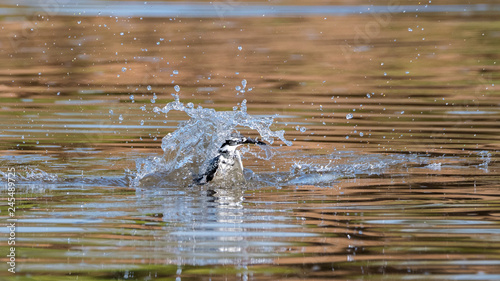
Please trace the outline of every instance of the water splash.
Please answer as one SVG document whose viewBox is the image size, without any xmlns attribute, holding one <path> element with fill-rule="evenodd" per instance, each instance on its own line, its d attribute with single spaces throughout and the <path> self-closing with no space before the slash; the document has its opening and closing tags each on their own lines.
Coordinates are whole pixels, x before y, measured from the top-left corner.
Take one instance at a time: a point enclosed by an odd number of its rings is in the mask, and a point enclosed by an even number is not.
<svg viewBox="0 0 500 281">
<path fill-rule="evenodd" d="M 215 157 L 220 146 L 231 134 L 241 129 L 257 131 L 261 139 L 272 145 L 277 139 L 289 146 L 293 143 L 284 138 L 284 130 L 272 131 L 271 127 L 276 116 L 270 117 L 253 116 L 247 113 L 246 99 L 242 101 L 239 110 L 227 111 L 218 111 L 200 106 L 196 107 L 191 103 L 183 104 L 179 99 L 179 95 L 174 95 L 174 100 L 162 108 L 155 107 L 153 111 L 159 114 L 163 113 L 167 116 L 172 110 L 184 112 L 191 118 L 187 121 L 179 124 L 178 129 L 163 138 L 161 147 L 164 152 L 163 156 L 141 159 L 136 162 L 137 175 L 131 183 L 132 186 L 138 186 L 145 177 L 154 177 L 156 182 L 160 176 L 162 181 L 182 182 L 187 183 L 191 181 L 193 176 L 204 171 L 209 160 Z M 267 159 L 271 157 L 267 154 L 261 159 Z"/>
<path fill-rule="evenodd" d="M 14 177 L 11 177 L 17 182 L 23 183 L 44 182 L 55 182 L 59 180 L 58 175 L 53 173 L 48 173 L 38 168 L 26 167 L 22 170 L 17 170 Z M 9 173 L 0 171 L 0 178 L 7 179 L 9 178 Z"/>
<path fill-rule="evenodd" d="M 378 175 L 384 172 L 385 169 L 392 167 L 415 163 L 416 159 L 414 156 L 400 155 L 359 155 L 345 153 L 341 155 L 327 155 L 323 157 L 310 159 L 305 161 L 295 159 L 288 172 L 283 173 L 277 178 L 265 180 L 268 182 L 275 182 L 281 185 L 305 185 L 330 186 L 340 179 L 345 178 L 358 177 L 362 175 Z"/>
<path fill-rule="evenodd" d="M 440 171 L 442 167 L 442 163 L 432 163 L 426 166 L 425 167 L 425 168 L 437 171 Z"/>
<path fill-rule="evenodd" d="M 479 163 L 479 168 L 485 171 L 488 171 L 488 166 L 490 163 L 491 162 L 491 158 L 492 154 L 488 151 L 484 150 L 486 151 L 480 151 L 477 153 L 480 158 L 480 159 L 482 163 L 480 165 Z"/>
</svg>

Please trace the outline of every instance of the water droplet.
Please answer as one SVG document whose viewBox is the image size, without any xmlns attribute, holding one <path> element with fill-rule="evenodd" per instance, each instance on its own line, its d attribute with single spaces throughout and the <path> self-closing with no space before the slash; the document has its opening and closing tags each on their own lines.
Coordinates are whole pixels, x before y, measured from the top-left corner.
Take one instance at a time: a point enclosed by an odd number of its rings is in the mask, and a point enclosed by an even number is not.
<svg viewBox="0 0 500 281">
<path fill-rule="evenodd" d="M 144 125 L 144 120 L 141 120 L 140 124 L 141 126 Z"/>
<path fill-rule="evenodd" d="M 353 114 L 349 113 L 346 115 L 346 119 L 348 119 L 348 120 L 353 118 Z"/>
<path fill-rule="evenodd" d="M 239 91 L 243 88 L 241 86 L 237 86 L 234 88 L 238 91 Z"/>
<path fill-rule="evenodd" d="M 180 74 L 179 73 L 179 71 L 177 70 L 173 70 L 173 74 L 176 75 Z"/>
<path fill-rule="evenodd" d="M 241 103 L 241 110 L 242 112 L 246 112 L 247 110 L 247 104 L 246 106 L 247 101 L 245 98 Z"/>
<path fill-rule="evenodd" d="M 242 50 L 242 46 L 238 46 L 238 50 L 241 51 Z"/>
<path fill-rule="evenodd" d="M 58 97 L 60 94 L 60 92 L 57 92 Z"/>
<path fill-rule="evenodd" d="M 110 109 L 109 112 L 110 115 L 113 115 L 114 113 L 112 109 Z"/>
<path fill-rule="evenodd" d="M 363 137 L 365 135 L 363 134 L 365 133 L 361 132 L 360 131 L 359 136 Z"/>
<path fill-rule="evenodd" d="M 124 34 L 124 32 L 121 32 L 120 35 L 123 36 Z"/>
<path fill-rule="evenodd" d="M 180 86 L 179 85 L 175 85 L 174 88 L 176 92 L 179 92 L 180 90 Z"/>
<path fill-rule="evenodd" d="M 410 28 L 408 28 L 408 31 L 410 32 L 414 31 Z"/>
<path fill-rule="evenodd" d="M 121 71 L 124 72 L 126 72 L 127 68 L 126 67 L 122 67 Z"/>
<path fill-rule="evenodd" d="M 152 88 L 149 84 L 147 87 L 148 92 L 149 91 L 153 90 L 152 89 Z"/>
<path fill-rule="evenodd" d="M 118 119 L 120 120 L 120 124 L 121 122 L 121 121 L 125 120 L 124 119 L 122 114 L 120 114 Z"/>
<path fill-rule="evenodd" d="M 243 89 L 245 89 L 247 84 L 247 80 L 245 79 L 243 79 L 241 83 L 243 87 Z"/>
</svg>

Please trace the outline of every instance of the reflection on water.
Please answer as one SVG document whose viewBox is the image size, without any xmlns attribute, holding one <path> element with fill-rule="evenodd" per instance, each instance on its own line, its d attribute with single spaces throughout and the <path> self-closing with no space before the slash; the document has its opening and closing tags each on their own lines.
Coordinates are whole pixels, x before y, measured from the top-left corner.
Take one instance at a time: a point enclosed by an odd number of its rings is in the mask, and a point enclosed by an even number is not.
<svg viewBox="0 0 500 281">
<path fill-rule="evenodd" d="M 7 167 L 16 167 L 17 274 L 8 273 L 5 254 L 0 259 L 3 265 L 0 277 L 9 280 L 69 280 L 153 280 L 158 279 L 211 280 L 325 279 L 500 280 L 499 122 L 500 116 L 498 6 L 492 2 L 487 5 L 466 5 L 461 1 L 420 6 L 410 1 L 404 11 L 384 13 L 377 7 L 358 6 L 329 8 L 249 5 L 248 13 L 261 13 L 261 9 L 271 9 L 267 17 L 243 17 L 240 9 L 228 10 L 226 16 L 214 15 L 210 5 L 198 3 L 195 10 L 179 18 L 107 16 L 112 12 L 143 12 L 137 5 L 157 5 L 156 14 L 165 3 L 107 2 L 100 15 L 92 10 L 102 2 L 87 2 L 85 13 L 77 14 L 78 4 L 68 3 L 49 13 L 36 2 L 3 3 L 0 20 L 1 65 L 0 74 L 0 176 L 6 184 Z M 271 132 L 285 131 L 284 139 L 273 142 L 268 160 L 258 148 L 242 147 L 248 184 L 239 187 L 195 186 L 177 181 L 131 185 L 142 159 L 163 156 L 161 139 L 189 118 L 183 111 L 170 111 L 167 117 L 154 111 L 175 100 L 171 94 L 178 94 L 182 102 L 221 112 L 245 107 L 254 120 L 272 120 Z M 239 131 L 252 137 L 260 134 L 254 128 L 237 123 Z M 7 191 L 3 188 L 0 217 L 7 218 Z M 8 250 L 7 239 L 0 242 L 3 254 Z M 179 8 L 186 4 L 167 4 Z"/>
<path fill-rule="evenodd" d="M 60 15 L 67 15 L 135 17 L 157 17 L 161 18 L 170 17 L 194 17 L 198 18 L 239 17 L 288 16 L 311 16 L 385 13 L 399 13 L 403 12 L 414 13 L 427 13 L 448 12 L 463 13 L 500 11 L 500 4 L 474 4 L 440 5 L 430 4 L 418 5 L 404 5 L 399 2 L 393 2 L 380 4 L 360 5 L 314 5 L 311 0 L 307 3 L 312 5 L 272 5 L 226 1 L 216 1 L 207 3 L 195 2 L 127 1 L 84 1 L 72 2 L 68 0 L 62 0 L 56 3 L 48 3 L 25 0 L 21 1 L 11 1 L 7 0 L 8 6 L 7 14 L 19 13 L 23 14 L 36 12 L 42 9 L 46 12 L 56 13 Z"/>
</svg>

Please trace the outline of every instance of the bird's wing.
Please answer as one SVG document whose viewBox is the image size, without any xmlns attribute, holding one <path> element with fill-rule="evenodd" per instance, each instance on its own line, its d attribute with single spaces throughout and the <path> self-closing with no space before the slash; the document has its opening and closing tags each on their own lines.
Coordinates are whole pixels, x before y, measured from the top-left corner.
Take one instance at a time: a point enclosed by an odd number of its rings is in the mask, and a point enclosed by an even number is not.
<svg viewBox="0 0 500 281">
<path fill-rule="evenodd" d="M 211 181 L 214 177 L 216 172 L 219 165 L 220 158 L 220 154 L 219 156 L 214 157 L 209 163 L 207 168 L 205 172 L 195 179 L 196 184 L 202 185 L 207 183 Z"/>
</svg>

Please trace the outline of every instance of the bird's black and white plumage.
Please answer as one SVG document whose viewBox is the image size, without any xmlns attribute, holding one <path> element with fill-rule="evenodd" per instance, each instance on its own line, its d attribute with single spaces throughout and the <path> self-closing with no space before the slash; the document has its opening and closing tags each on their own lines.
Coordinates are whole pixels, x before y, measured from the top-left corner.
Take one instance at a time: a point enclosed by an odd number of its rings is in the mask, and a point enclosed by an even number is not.
<svg viewBox="0 0 500 281">
<path fill-rule="evenodd" d="M 205 184 L 214 180 L 238 182 L 244 181 L 243 172 L 243 165 L 241 160 L 241 156 L 237 148 L 244 144 L 252 144 L 265 145 L 264 142 L 254 139 L 242 136 L 233 136 L 224 142 L 218 151 L 218 155 L 211 160 L 208 165 L 206 171 L 195 179 L 195 183 L 201 185 Z"/>
</svg>

